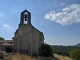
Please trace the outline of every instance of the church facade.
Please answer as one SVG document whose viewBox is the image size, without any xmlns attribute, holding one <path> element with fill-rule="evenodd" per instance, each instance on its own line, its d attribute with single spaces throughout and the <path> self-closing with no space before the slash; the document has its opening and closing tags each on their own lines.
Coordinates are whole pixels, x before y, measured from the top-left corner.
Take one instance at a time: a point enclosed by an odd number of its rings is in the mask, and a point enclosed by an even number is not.
<svg viewBox="0 0 80 60">
<path fill-rule="evenodd" d="M 43 43 L 44 45 L 44 37 L 43 33 L 34 27 L 31 23 L 31 13 L 29 11 L 25 10 L 22 12 L 21 13 L 20 23 L 18 27 L 18 28 L 14 34 L 13 41 L 13 46 L 14 50 L 18 52 L 19 51 L 24 52 L 31 55 L 39 55 L 39 48 Z"/>
</svg>

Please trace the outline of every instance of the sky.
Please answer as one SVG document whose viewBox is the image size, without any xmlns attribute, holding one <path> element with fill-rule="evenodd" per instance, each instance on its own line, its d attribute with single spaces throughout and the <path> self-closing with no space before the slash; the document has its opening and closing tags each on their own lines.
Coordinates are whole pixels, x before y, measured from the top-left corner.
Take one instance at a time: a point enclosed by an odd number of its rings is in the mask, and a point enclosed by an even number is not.
<svg viewBox="0 0 80 60">
<path fill-rule="evenodd" d="M 30 12 L 31 12 L 31 22 L 33 26 L 42 32 L 43 32 L 45 38 L 44 42 L 51 45 L 74 45 L 80 43 L 80 0 L 0 0 L 0 37 L 2 37 L 6 40 L 12 40 L 12 37 L 14 37 L 14 33 L 18 27 L 18 25 L 20 22 L 20 13 L 26 9 L 27 10 Z"/>
</svg>

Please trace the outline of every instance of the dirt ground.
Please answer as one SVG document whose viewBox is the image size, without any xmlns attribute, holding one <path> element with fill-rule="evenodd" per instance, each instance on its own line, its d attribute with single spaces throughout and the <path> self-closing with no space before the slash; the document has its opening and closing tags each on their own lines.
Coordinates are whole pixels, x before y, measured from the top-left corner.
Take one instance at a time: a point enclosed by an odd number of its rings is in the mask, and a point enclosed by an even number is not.
<svg viewBox="0 0 80 60">
<path fill-rule="evenodd" d="M 73 60 L 71 58 L 59 55 L 58 54 L 54 54 L 55 57 L 61 60 Z"/>
</svg>

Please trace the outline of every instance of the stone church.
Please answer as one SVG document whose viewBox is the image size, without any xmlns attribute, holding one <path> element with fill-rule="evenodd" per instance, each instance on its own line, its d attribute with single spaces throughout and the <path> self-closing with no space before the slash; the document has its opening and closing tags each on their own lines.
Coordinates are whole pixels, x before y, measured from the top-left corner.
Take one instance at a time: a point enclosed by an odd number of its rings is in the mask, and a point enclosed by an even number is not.
<svg viewBox="0 0 80 60">
<path fill-rule="evenodd" d="M 31 55 L 39 55 L 39 48 L 43 43 L 44 45 L 44 37 L 43 33 L 34 27 L 31 22 L 31 13 L 29 11 L 25 10 L 22 12 L 21 11 L 20 22 L 18 28 L 14 34 L 13 41 L 13 46 L 14 50 L 18 52 L 19 51 L 21 51 L 27 53 Z"/>
</svg>

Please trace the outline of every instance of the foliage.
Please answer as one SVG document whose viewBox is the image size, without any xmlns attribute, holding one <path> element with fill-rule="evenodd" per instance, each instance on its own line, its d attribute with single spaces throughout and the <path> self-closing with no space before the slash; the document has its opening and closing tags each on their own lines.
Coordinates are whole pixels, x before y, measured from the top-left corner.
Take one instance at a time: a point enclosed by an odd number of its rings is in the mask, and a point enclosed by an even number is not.
<svg viewBox="0 0 80 60">
<path fill-rule="evenodd" d="M 6 52 L 10 53 L 11 52 L 13 51 L 13 47 L 11 46 L 7 47 L 6 48 Z"/>
<path fill-rule="evenodd" d="M 6 40 L 2 37 L 0 37 L 0 40 Z"/>
<path fill-rule="evenodd" d="M 40 48 L 40 55 L 48 57 L 48 56 L 52 56 L 52 47 L 51 49 L 50 45 L 46 44 L 43 44 Z"/>
<path fill-rule="evenodd" d="M 55 46 L 51 46 L 53 50 L 53 54 L 57 54 L 65 56 L 71 56 L 69 54 L 71 50 L 76 49 L 80 49 L 80 47 L 74 46 L 63 46 L 53 45 Z"/>
<path fill-rule="evenodd" d="M 70 57 L 73 59 L 80 60 L 80 50 L 79 49 L 75 49 L 70 52 Z"/>
</svg>

